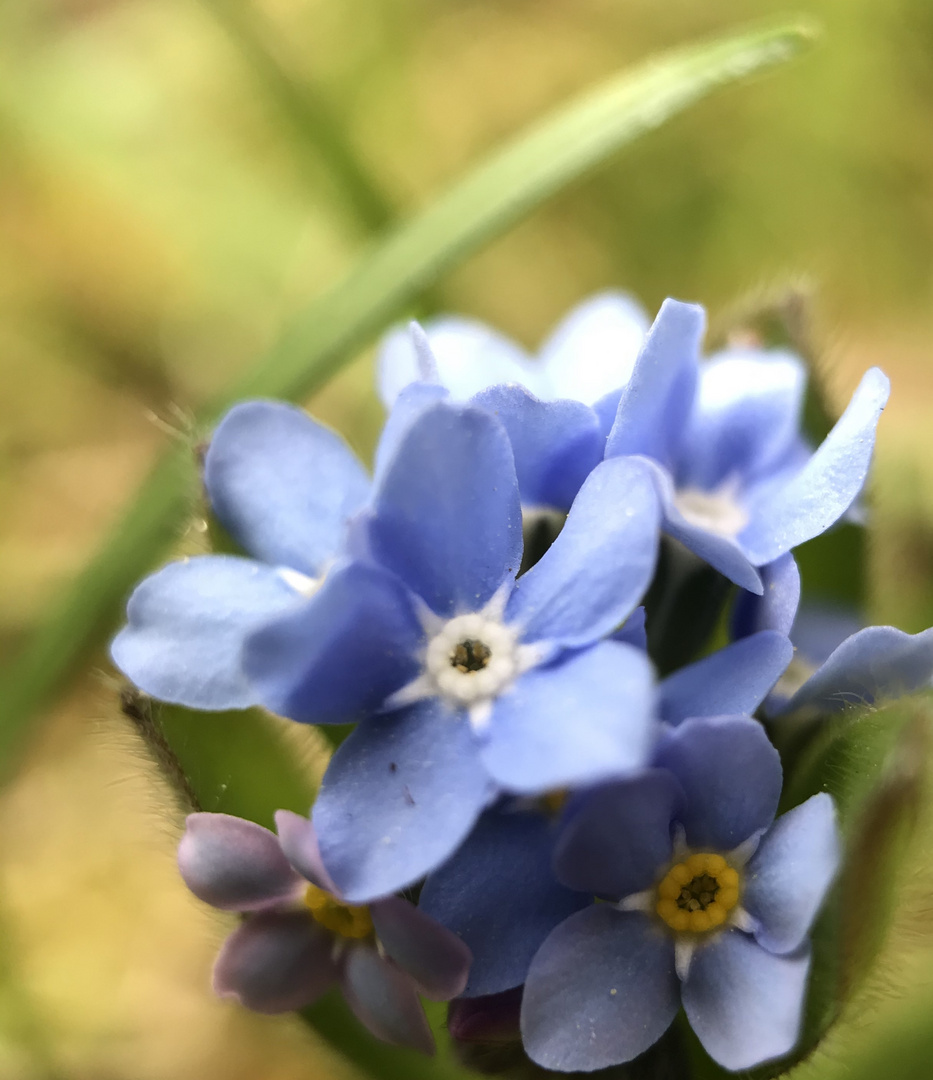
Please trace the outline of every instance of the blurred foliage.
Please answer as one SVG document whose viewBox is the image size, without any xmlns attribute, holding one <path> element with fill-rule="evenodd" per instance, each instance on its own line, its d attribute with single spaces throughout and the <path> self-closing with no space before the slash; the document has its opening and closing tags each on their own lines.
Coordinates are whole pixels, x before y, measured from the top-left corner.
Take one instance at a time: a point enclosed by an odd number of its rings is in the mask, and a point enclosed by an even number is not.
<svg viewBox="0 0 933 1080">
<path fill-rule="evenodd" d="M 192 415 L 269 347 L 284 320 L 353 266 L 374 226 L 422 206 L 481 153 L 581 88 L 656 50 L 787 10 L 776 2 L 596 0 L 0 0 L 0 603 L 0 647 L 13 649 L 92 551 L 161 449 L 194 439 Z M 668 293 L 709 305 L 715 341 L 757 323 L 757 312 L 791 295 L 806 313 L 790 329 L 822 375 L 829 412 L 837 412 L 865 366 L 879 362 L 893 378 L 893 399 L 880 431 L 867 590 L 868 617 L 916 631 L 933 623 L 933 454 L 929 453 L 933 316 L 933 7 L 924 0 L 802 0 L 797 9 L 823 23 L 822 45 L 801 65 L 721 94 L 640 143 L 625 159 L 579 185 L 447 279 L 433 303 L 478 316 L 533 345 L 572 302 L 608 285 L 630 289 L 652 310 Z M 209 999 L 209 959 L 225 927 L 186 896 L 173 868 L 177 821 L 119 710 L 117 689 L 95 667 L 53 715 L 42 745 L 0 804 L 0 1077 L 21 1080 L 66 1075 L 73 1080 L 346 1077 L 349 1070 L 291 1021 L 254 1017 Z M 895 931 L 879 970 L 851 1004 L 826 1049 L 797 1070 L 800 1080 L 927 1075 L 933 836 L 925 807 L 897 884 Z M 381 419 L 367 353 L 309 403 L 367 456 Z M 838 549 L 803 559 L 804 587 L 836 594 L 849 586 Z M 250 756 L 250 738 L 232 722 L 229 763 L 213 762 L 215 794 Z M 295 747 L 308 772 L 293 777 L 295 797 L 321 763 L 311 740 Z M 192 525 L 179 547 L 201 543 Z"/>
</svg>

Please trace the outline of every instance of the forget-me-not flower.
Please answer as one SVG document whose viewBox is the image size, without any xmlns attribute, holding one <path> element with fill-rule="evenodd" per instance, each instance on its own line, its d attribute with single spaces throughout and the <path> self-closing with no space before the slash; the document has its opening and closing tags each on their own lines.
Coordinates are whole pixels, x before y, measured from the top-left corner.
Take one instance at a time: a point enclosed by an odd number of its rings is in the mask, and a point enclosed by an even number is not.
<svg viewBox="0 0 933 1080">
<path fill-rule="evenodd" d="M 501 423 L 478 408 L 441 401 L 424 408 L 406 428 L 389 460 L 377 473 L 376 489 L 353 542 L 361 558 L 332 570 L 311 600 L 251 634 L 244 645 L 244 668 L 262 703 L 280 715 L 311 723 L 362 721 L 334 754 L 313 812 L 326 866 L 343 894 L 356 903 L 415 882 L 450 854 L 498 792 L 533 793 L 608 779 L 643 765 L 654 737 L 651 664 L 640 648 L 607 638 L 632 612 L 650 583 L 657 552 L 659 512 L 654 484 L 644 463 L 626 458 L 599 464 L 581 489 L 558 538 L 540 561 L 516 581 L 522 554 L 521 511 L 511 447 Z"/>
<path fill-rule="evenodd" d="M 706 317 L 701 306 L 665 300 L 620 397 L 616 418 L 607 441 L 606 456 L 642 455 L 654 461 L 664 505 L 664 530 L 736 583 L 758 594 L 762 588 L 756 568 L 774 561 L 794 547 L 822 533 L 844 515 L 862 490 L 872 455 L 876 427 L 889 393 L 889 381 L 877 367 L 867 371 L 841 418 L 818 449 L 812 452 L 800 432 L 806 370 L 800 359 L 783 351 L 730 348 L 701 363 L 700 352 Z"/>
<path fill-rule="evenodd" d="M 128 602 L 128 623 L 110 646 L 114 662 L 139 688 L 158 699 L 206 710 L 227 710 L 260 703 L 242 669 L 241 657 L 244 640 L 255 628 L 306 600 L 341 551 L 348 522 L 367 500 L 371 481 L 343 439 L 296 408 L 279 402 L 249 401 L 231 408 L 214 432 L 204 461 L 204 485 L 213 512 L 249 557 L 204 554 L 171 563 L 141 582 Z"/>
<path fill-rule="evenodd" d="M 832 799 L 821 792 L 774 822 L 782 781 L 780 760 L 760 724 L 744 716 L 689 719 L 666 734 L 655 756 L 656 769 L 596 791 L 569 820 L 558 844 L 554 868 L 565 885 L 606 899 L 573 915 L 551 933 L 532 962 L 524 989 L 521 1026 L 525 1050 L 536 1063 L 558 1071 L 589 1071 L 632 1060 L 661 1038 L 682 1005 L 691 1025 L 710 1056 L 729 1070 L 746 1069 L 788 1053 L 798 1041 L 810 959 L 808 933 L 838 867 L 839 847 Z"/>
<path fill-rule="evenodd" d="M 381 1040 L 433 1053 L 434 1043 L 418 994 L 437 1000 L 448 1000 L 464 989 L 470 962 L 469 949 L 454 935 L 405 900 L 389 895 L 363 907 L 346 904 L 322 865 L 310 821 L 284 810 L 276 814 L 277 835 L 252 822 L 225 814 L 197 813 L 189 816 L 177 857 L 184 881 L 195 895 L 218 909 L 242 913 L 246 918 L 224 943 L 214 967 L 213 981 L 216 992 L 261 1013 L 277 1013 L 304 1008 L 336 984 L 361 1022 Z"/>
<path fill-rule="evenodd" d="M 569 889 L 556 878 L 552 864 L 562 816 L 572 816 L 580 805 L 586 806 L 587 792 L 557 792 L 538 800 L 507 800 L 486 812 L 458 850 L 425 880 L 418 906 L 457 934 L 472 948 L 473 964 L 464 997 L 494 995 L 523 983 L 533 956 L 548 934 L 569 915 L 592 902 L 592 894 Z M 677 726 L 692 718 L 754 712 L 790 662 L 793 650 L 788 638 L 775 630 L 762 630 L 662 679 L 656 690 L 656 712 L 666 725 Z"/>
<path fill-rule="evenodd" d="M 390 333 L 383 344 L 378 361 L 379 388 L 386 406 L 395 413 L 415 384 L 432 384 L 455 401 L 468 401 L 495 414 L 505 427 L 512 443 L 522 503 L 527 515 L 549 511 L 566 512 L 587 475 L 603 459 L 606 437 L 614 419 L 621 389 L 630 374 L 649 323 L 644 313 L 631 299 L 621 294 L 607 293 L 593 297 L 570 312 L 543 345 L 537 358 L 531 358 L 516 344 L 476 321 L 451 316 Z"/>
</svg>

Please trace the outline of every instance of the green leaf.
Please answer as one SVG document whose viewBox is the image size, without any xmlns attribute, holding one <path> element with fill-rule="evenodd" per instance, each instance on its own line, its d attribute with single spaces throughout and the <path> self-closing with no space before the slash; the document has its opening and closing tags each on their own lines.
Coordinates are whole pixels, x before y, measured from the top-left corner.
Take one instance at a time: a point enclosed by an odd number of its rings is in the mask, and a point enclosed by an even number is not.
<svg viewBox="0 0 933 1080">
<path fill-rule="evenodd" d="M 317 388 L 434 280 L 623 146 L 721 85 L 790 58 L 801 49 L 810 34 L 797 24 L 783 24 L 676 51 L 614 79 L 556 113 L 496 153 L 422 213 L 381 241 L 344 281 L 298 316 L 258 367 L 218 397 L 200 418 L 205 430 L 234 400 L 255 395 L 300 399 Z M 62 595 L 0 687 L 5 716 L 0 732 L 0 760 L 9 775 L 30 719 L 114 626 L 131 585 L 163 558 L 176 536 L 192 498 L 193 471 L 187 450 L 174 449 L 154 468 L 122 521 L 86 569 Z"/>
</svg>

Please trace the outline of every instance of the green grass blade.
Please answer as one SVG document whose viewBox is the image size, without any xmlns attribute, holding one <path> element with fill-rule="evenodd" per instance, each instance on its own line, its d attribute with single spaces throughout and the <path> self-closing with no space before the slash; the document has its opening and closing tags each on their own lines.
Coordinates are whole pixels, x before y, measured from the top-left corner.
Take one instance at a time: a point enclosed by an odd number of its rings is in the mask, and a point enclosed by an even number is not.
<svg viewBox="0 0 933 1080">
<path fill-rule="evenodd" d="M 319 182 L 324 171 L 330 173 L 332 183 L 356 222 L 370 232 L 377 232 L 387 227 L 395 218 L 395 208 L 354 147 L 327 103 L 311 84 L 295 77 L 280 60 L 251 6 L 243 0 L 202 0 L 202 4 L 207 8 L 237 46 L 269 98 L 296 136 L 295 149 L 300 159 L 308 162 L 314 182 Z"/>
<path fill-rule="evenodd" d="M 343 282 L 306 309 L 253 371 L 219 396 L 200 418 L 206 428 L 231 402 L 251 394 L 299 399 L 321 386 L 350 356 L 440 276 L 639 135 L 655 127 L 717 87 L 790 58 L 806 44 L 810 33 L 797 24 L 782 24 L 675 51 L 605 83 L 537 125 L 494 154 L 425 211 L 381 241 Z M 83 573 L 63 592 L 14 667 L 0 678 L 0 769 L 10 772 L 32 717 L 115 625 L 131 585 L 164 557 L 178 531 L 191 498 L 195 470 L 177 447 L 151 472 L 124 518 Z"/>
</svg>

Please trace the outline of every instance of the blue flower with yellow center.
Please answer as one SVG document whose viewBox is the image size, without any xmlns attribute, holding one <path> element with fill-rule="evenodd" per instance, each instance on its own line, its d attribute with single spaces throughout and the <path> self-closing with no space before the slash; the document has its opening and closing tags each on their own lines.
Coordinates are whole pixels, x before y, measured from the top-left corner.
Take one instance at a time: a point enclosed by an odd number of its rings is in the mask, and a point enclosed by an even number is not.
<svg viewBox="0 0 933 1080">
<path fill-rule="evenodd" d="M 526 1051 L 539 1065 L 559 1071 L 590 1071 L 635 1059 L 663 1035 L 681 1006 L 708 1054 L 727 1069 L 746 1069 L 788 1053 L 798 1041 L 810 959 L 808 933 L 838 867 L 839 847 L 832 799 L 821 793 L 774 821 L 782 781 L 780 761 L 760 724 L 748 717 L 689 718 L 665 734 L 654 757 L 656 767 L 635 778 L 595 790 L 569 819 L 556 847 L 555 871 L 562 884 L 606 900 L 577 912 L 551 932 L 531 963 L 523 998 L 521 1028 Z"/>
</svg>

